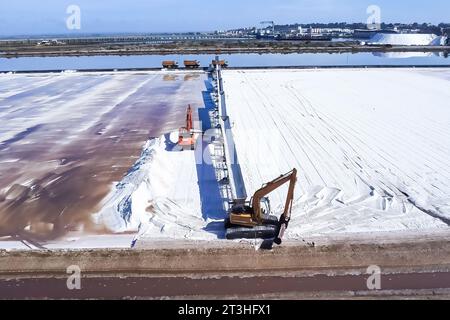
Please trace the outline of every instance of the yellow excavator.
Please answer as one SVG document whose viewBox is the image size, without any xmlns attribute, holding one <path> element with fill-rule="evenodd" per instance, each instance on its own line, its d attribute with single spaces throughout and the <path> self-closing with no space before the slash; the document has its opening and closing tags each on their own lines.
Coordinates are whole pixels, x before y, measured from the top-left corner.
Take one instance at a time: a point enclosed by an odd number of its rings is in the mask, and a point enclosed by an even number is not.
<svg viewBox="0 0 450 320">
<path fill-rule="evenodd" d="M 260 188 L 249 201 L 243 200 L 234 201 L 231 208 L 229 217 L 226 221 L 226 238 L 230 240 L 237 239 L 252 239 L 256 238 L 269 239 L 275 239 L 274 242 L 279 245 L 282 243 L 282 239 L 290 221 L 294 196 L 295 186 L 297 179 L 297 170 L 293 169 L 292 171 L 273 180 Z M 280 218 L 271 215 L 270 201 L 267 197 L 268 195 L 289 182 L 289 187 L 283 214 Z"/>
</svg>

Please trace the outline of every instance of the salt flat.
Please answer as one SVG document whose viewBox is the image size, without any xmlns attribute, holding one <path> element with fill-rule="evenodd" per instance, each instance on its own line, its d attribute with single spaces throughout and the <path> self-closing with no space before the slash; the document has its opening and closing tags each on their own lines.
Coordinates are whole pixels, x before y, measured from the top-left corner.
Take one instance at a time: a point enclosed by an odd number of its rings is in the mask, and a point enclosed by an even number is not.
<svg viewBox="0 0 450 320">
<path fill-rule="evenodd" d="M 138 158 L 143 146 L 148 139 L 179 128 L 184 122 L 187 105 L 202 106 L 206 75 L 201 71 L 176 72 L 76 72 L 32 74 L 0 74 L 0 237 L 12 236 L 19 239 L 38 238 L 43 242 L 74 232 L 82 231 L 96 234 L 110 233 L 101 225 L 97 225 L 91 218 L 113 185 L 121 180 Z M 8 244 L 0 241 L 0 248 Z"/>
<path fill-rule="evenodd" d="M 292 220 L 286 238 L 293 241 L 338 236 L 348 237 L 394 234 L 435 234 L 448 231 L 450 214 L 450 70 L 428 69 L 231 70 L 223 72 L 226 99 L 240 167 L 249 197 L 263 184 L 296 167 L 299 172 Z M 183 124 L 186 105 L 192 103 L 204 131 L 215 126 L 208 118 L 214 113 L 210 87 L 204 74 L 144 73 L 130 74 L 83 74 L 24 76 L 6 75 L 0 78 L 0 116 L 4 124 L 1 128 L 0 179 L 5 197 L 0 200 L 3 216 L 0 227 L 11 227 L 13 209 L 22 207 L 12 196 L 30 196 L 20 190 L 32 189 L 41 174 L 48 172 L 64 173 L 66 169 L 89 168 L 86 172 L 70 171 L 69 179 L 51 175 L 40 183 L 48 190 L 58 190 L 63 196 L 70 196 L 70 213 L 64 199 L 54 208 L 27 210 L 25 216 L 48 222 L 48 212 L 65 219 L 84 211 L 83 222 L 94 227 L 101 236 L 89 235 L 70 225 L 64 241 L 44 241 L 43 248 L 126 247 L 142 240 L 212 240 L 224 238 L 223 220 L 229 195 L 219 180 L 224 177 L 216 170 L 223 158 L 207 136 L 196 151 L 180 151 L 173 148 L 177 140 L 177 128 Z M 270 194 L 274 214 L 281 214 L 286 188 Z M 4 248 L 15 248 L 29 245 L 14 238 L 0 244 Z M 41 198 L 55 204 L 51 193 L 34 192 Z M 24 205 L 40 204 L 31 197 Z M 24 186 L 19 190 L 8 191 L 14 185 Z M 20 227 L 29 224 L 27 220 L 19 220 Z M 93 205 L 85 200 L 95 197 Z"/>
<path fill-rule="evenodd" d="M 415 70 L 346 70 L 294 70 L 224 71 L 224 82 L 227 104 L 240 167 L 248 194 L 252 195 L 261 185 L 296 167 L 299 171 L 292 221 L 286 239 L 297 240 L 328 236 L 340 236 L 357 237 L 395 232 L 399 237 L 404 234 L 432 234 L 448 230 L 448 220 L 450 216 L 450 123 L 448 70 Z M 204 240 L 223 239 L 223 231 L 221 203 L 228 201 L 214 182 L 214 168 L 198 164 L 198 152 L 173 152 L 167 149 L 166 136 L 148 142 L 136 167 L 112 193 L 99 216 L 112 230 L 123 231 L 138 228 L 138 240 L 153 239 Z M 287 187 L 270 194 L 274 214 L 281 214 Z M 201 151 L 211 148 L 207 143 Z"/>
<path fill-rule="evenodd" d="M 450 86 L 448 69 L 387 69 L 321 70 L 304 70 L 224 71 L 224 82 L 228 111 L 231 118 L 238 156 L 247 191 L 250 195 L 264 183 L 296 167 L 299 171 L 293 218 L 287 237 L 295 238 L 307 235 L 318 235 L 338 233 L 362 233 L 384 231 L 422 230 L 447 228 L 450 217 Z M 286 188 L 271 195 L 272 206 L 280 211 L 284 200 Z"/>
</svg>

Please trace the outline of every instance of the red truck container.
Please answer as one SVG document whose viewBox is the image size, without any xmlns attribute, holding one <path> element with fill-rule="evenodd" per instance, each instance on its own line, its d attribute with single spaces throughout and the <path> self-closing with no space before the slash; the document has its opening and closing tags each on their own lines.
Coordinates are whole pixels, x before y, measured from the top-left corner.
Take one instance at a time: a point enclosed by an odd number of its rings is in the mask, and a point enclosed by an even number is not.
<svg viewBox="0 0 450 320">
<path fill-rule="evenodd" d="M 196 60 L 185 60 L 184 63 L 185 67 L 189 69 L 196 69 L 200 67 L 200 62 Z"/>
<path fill-rule="evenodd" d="M 214 66 L 219 65 L 223 68 L 229 67 L 228 66 L 228 62 L 224 60 L 218 60 L 220 61 L 212 60 L 212 65 Z"/>
<path fill-rule="evenodd" d="M 162 62 L 163 68 L 170 69 L 174 69 L 178 68 L 178 63 L 174 61 L 164 61 Z"/>
</svg>

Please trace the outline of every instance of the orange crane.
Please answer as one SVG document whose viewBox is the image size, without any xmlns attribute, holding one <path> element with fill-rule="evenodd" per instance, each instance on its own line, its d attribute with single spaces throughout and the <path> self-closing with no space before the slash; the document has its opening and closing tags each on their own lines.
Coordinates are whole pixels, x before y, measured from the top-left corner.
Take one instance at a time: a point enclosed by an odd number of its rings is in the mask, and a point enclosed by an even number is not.
<svg viewBox="0 0 450 320">
<path fill-rule="evenodd" d="M 294 169 L 288 173 L 279 177 L 264 185 L 256 192 L 249 202 L 239 202 L 234 204 L 230 211 L 230 216 L 226 223 L 226 238 L 230 240 L 234 239 L 251 238 L 275 239 L 275 243 L 280 245 L 285 232 L 290 222 L 296 181 L 297 181 L 297 169 Z M 284 211 L 282 215 L 279 219 L 275 216 L 270 215 L 271 211 L 269 199 L 266 196 L 281 187 L 288 182 L 289 186 Z"/>
<path fill-rule="evenodd" d="M 179 129 L 179 136 L 178 145 L 182 147 L 184 149 L 190 148 L 192 151 L 195 147 L 196 139 L 194 131 L 193 122 L 193 114 L 192 110 L 191 105 L 189 105 L 187 110 L 186 117 L 186 126 Z"/>
</svg>

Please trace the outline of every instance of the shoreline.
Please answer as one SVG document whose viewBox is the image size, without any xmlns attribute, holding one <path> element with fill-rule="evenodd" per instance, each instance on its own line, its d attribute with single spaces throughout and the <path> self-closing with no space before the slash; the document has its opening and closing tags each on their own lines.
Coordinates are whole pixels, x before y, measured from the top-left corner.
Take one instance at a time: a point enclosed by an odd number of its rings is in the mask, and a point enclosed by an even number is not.
<svg viewBox="0 0 450 320">
<path fill-rule="evenodd" d="M 450 64 L 448 65 L 331 65 L 317 66 L 313 65 L 301 66 L 261 66 L 239 67 L 227 67 L 226 70 L 309 70 L 332 69 L 419 69 L 450 68 Z M 99 68 L 91 69 L 80 69 L 72 70 L 66 69 L 44 70 L 22 70 L 16 71 L 0 70 L 0 74 L 40 74 L 55 73 L 55 74 L 63 72 L 72 71 L 76 73 L 103 73 L 101 72 L 109 73 L 132 72 L 169 72 L 174 74 L 179 73 L 201 73 L 208 72 L 209 68 L 205 67 L 202 67 L 198 69 L 189 69 L 181 67 L 173 70 L 168 70 L 161 68 L 153 67 L 155 68 L 118 68 L 110 69 L 112 68 L 103 69 Z"/>
<path fill-rule="evenodd" d="M 450 269 L 450 248 L 447 244 L 450 234 L 447 230 L 434 235 L 422 233 L 423 237 L 414 237 L 410 235 L 393 236 L 381 235 L 372 237 L 362 236 L 358 238 L 334 237 L 309 239 L 309 243 L 298 241 L 287 241 L 281 246 L 266 250 L 259 249 L 260 243 L 220 241 L 150 241 L 141 243 L 136 249 L 81 249 L 59 250 L 0 250 L 0 278 L 54 275 L 65 275 L 67 266 L 76 264 L 88 275 L 138 275 L 143 276 L 160 275 L 202 275 L 206 276 L 241 273 L 262 274 L 269 272 L 312 274 L 324 274 L 330 271 L 347 273 L 351 270 L 365 270 L 370 265 L 377 265 L 391 272 L 411 272 L 436 270 L 445 271 Z"/>
<path fill-rule="evenodd" d="M 213 298 L 240 299 L 326 299 L 346 298 L 361 299 L 385 298 L 394 299 L 448 298 L 450 294 L 450 248 L 447 244 L 450 234 L 447 230 L 433 235 L 393 234 L 363 235 L 357 240 L 349 240 L 344 237 L 316 239 L 315 245 L 290 241 L 270 250 L 259 250 L 255 243 L 219 241 L 188 242 L 184 241 L 170 242 L 151 241 L 135 249 L 60 250 L 52 251 L 0 251 L 0 298 L 29 299 L 72 299 L 76 298 L 93 299 L 105 298 L 116 299 L 209 299 Z M 376 266 L 380 269 L 381 289 L 371 291 L 368 286 L 371 269 Z M 68 290 L 67 285 L 74 268 L 79 268 L 81 274 L 81 290 Z"/>
<path fill-rule="evenodd" d="M 34 46 L 28 47 L 18 47 L 0 46 L 0 58 L 11 59 L 25 57 L 55 57 L 68 56 L 72 57 L 91 56 L 120 56 L 143 55 L 189 55 L 194 54 L 198 55 L 221 54 L 268 54 L 323 53 L 366 53 L 381 52 L 385 53 L 394 52 L 400 53 L 409 52 L 437 52 L 448 53 L 450 46 L 412 46 L 358 45 L 350 45 L 339 43 L 329 43 L 318 45 L 305 44 L 286 46 L 275 46 L 270 43 L 266 46 L 266 42 L 261 45 L 247 46 L 244 44 L 238 44 L 231 47 L 209 46 L 185 46 L 169 47 L 147 46 L 118 46 L 109 48 L 98 45 L 74 46 L 66 46 L 38 48 Z"/>
</svg>

